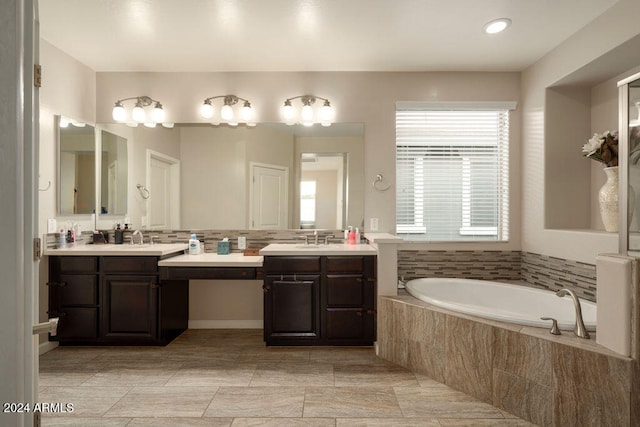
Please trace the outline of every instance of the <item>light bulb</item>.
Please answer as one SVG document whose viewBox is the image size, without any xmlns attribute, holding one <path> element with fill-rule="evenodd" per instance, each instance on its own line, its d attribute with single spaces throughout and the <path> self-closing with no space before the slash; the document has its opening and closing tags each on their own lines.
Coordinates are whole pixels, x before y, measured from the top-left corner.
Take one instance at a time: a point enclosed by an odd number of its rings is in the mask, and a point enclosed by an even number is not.
<svg viewBox="0 0 640 427">
<path fill-rule="evenodd" d="M 245 124 L 249 127 L 255 127 L 257 124 L 254 122 L 248 122 Z"/>
<path fill-rule="evenodd" d="M 82 128 L 86 126 L 86 124 L 81 122 L 73 121 L 71 121 L 71 123 L 73 126 Z"/>
<path fill-rule="evenodd" d="M 201 117 L 207 119 L 211 118 L 214 114 L 214 110 L 213 105 L 212 105 L 210 100 L 205 100 L 205 101 L 201 107 L 200 110 Z"/>
<path fill-rule="evenodd" d="M 174 123 L 170 122 L 163 122 L 162 125 L 163 127 L 168 128 L 170 129 L 174 127 Z"/>
<path fill-rule="evenodd" d="M 330 101 L 325 101 L 320 111 L 320 120 L 323 124 L 329 122 L 329 126 L 333 119 L 333 110 L 329 102 Z"/>
<path fill-rule="evenodd" d="M 239 126 L 238 125 L 238 123 L 236 122 L 228 122 L 227 125 L 233 127 Z"/>
<path fill-rule="evenodd" d="M 156 123 L 154 122 L 148 122 L 144 123 L 144 126 L 150 128 L 154 128 L 156 127 Z"/>
<path fill-rule="evenodd" d="M 146 119 L 146 114 L 140 103 L 137 103 L 135 107 L 133 108 L 132 113 L 132 119 L 136 122 L 140 123 L 144 123 Z"/>
<path fill-rule="evenodd" d="M 220 114 L 222 119 L 226 121 L 232 120 L 234 116 L 233 108 L 229 105 L 225 104 L 221 109 Z"/>
<path fill-rule="evenodd" d="M 301 113 L 301 117 L 303 122 L 308 122 L 313 120 L 313 108 L 308 104 L 302 107 Z"/>
<path fill-rule="evenodd" d="M 292 106 L 290 101 L 286 100 L 282 109 L 282 114 L 283 118 L 287 124 L 293 124 L 295 115 L 295 112 Z"/>
<path fill-rule="evenodd" d="M 312 121 L 304 121 L 303 120 L 302 125 L 306 127 L 310 127 L 314 125 L 314 122 Z"/>
<path fill-rule="evenodd" d="M 166 115 L 162 105 L 158 102 L 156 102 L 156 104 L 152 112 L 153 121 L 156 123 L 161 123 L 165 121 Z"/>
<path fill-rule="evenodd" d="M 113 119 L 118 122 L 122 122 L 126 120 L 126 113 L 122 103 L 118 102 L 117 101 L 113 109 L 112 114 Z"/>
<path fill-rule="evenodd" d="M 249 102 L 247 101 L 246 100 L 241 110 L 241 117 L 244 122 L 249 122 L 253 117 L 253 111 L 251 106 Z"/>
<path fill-rule="evenodd" d="M 511 20 L 507 18 L 501 18 L 492 21 L 486 24 L 483 29 L 486 34 L 496 34 L 501 32 L 511 25 Z"/>
</svg>

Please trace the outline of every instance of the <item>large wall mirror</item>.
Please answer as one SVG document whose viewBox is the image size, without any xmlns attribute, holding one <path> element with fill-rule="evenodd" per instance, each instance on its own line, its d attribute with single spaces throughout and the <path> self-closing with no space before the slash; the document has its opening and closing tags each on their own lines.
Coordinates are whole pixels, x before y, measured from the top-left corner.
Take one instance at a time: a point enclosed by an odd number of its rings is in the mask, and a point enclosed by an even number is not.
<svg viewBox="0 0 640 427">
<path fill-rule="evenodd" d="M 364 125 L 359 123 L 337 123 L 329 127 L 261 123 L 254 127 L 201 124 L 176 124 L 173 129 L 137 127 L 111 124 L 99 126 L 128 141 L 129 199 L 127 215 L 134 228 L 161 229 L 288 229 L 313 228 L 341 229 L 349 225 L 361 227 L 364 219 Z M 303 181 L 316 183 L 315 193 L 301 187 Z M 136 191 L 137 186 L 144 187 L 144 191 Z"/>
<path fill-rule="evenodd" d="M 58 197 L 58 215 L 65 216 L 92 214 L 95 210 L 95 158 L 96 148 L 94 127 L 73 121 L 61 116 L 56 116 L 56 128 L 58 132 Z"/>
</svg>

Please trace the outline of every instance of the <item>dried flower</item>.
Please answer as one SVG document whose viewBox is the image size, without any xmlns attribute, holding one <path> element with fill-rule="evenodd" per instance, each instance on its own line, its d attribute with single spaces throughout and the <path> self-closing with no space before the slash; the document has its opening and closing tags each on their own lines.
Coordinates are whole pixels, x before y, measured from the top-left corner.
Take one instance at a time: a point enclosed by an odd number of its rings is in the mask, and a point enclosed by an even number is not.
<svg viewBox="0 0 640 427">
<path fill-rule="evenodd" d="M 585 157 L 604 163 L 607 167 L 618 166 L 618 131 L 606 131 L 601 134 L 595 133 L 582 148 L 582 151 Z"/>
</svg>

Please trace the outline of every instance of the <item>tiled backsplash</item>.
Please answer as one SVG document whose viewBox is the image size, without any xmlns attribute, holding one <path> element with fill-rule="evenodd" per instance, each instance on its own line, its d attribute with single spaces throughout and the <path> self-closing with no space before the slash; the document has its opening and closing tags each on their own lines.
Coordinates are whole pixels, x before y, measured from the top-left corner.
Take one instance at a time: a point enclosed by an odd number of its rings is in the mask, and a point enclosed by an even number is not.
<svg viewBox="0 0 640 427">
<path fill-rule="evenodd" d="M 527 252 L 513 251 L 442 251 L 398 250 L 398 275 L 406 280 L 417 278 L 440 277 L 450 277 L 515 282 L 533 287 L 556 291 L 562 288 L 573 289 L 580 297 L 590 301 L 596 301 L 596 276 L 595 265 L 546 256 Z"/>
</svg>

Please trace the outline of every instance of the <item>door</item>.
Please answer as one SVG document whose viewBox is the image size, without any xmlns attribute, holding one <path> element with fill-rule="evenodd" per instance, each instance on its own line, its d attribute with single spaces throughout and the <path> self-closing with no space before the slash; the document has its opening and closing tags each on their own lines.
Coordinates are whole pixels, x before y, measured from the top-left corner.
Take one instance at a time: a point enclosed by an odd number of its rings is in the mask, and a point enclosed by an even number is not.
<svg viewBox="0 0 640 427">
<path fill-rule="evenodd" d="M 251 162 L 250 191 L 250 223 L 252 229 L 288 229 L 288 168 L 281 166 L 255 163 Z"/>
<path fill-rule="evenodd" d="M 295 278 L 288 278 L 280 276 L 270 276 L 265 278 L 263 287 L 265 294 L 264 316 L 265 320 L 265 339 L 269 345 L 280 340 L 286 340 L 290 339 L 303 341 L 307 339 L 315 340 L 320 336 L 319 321 L 319 297 L 320 275 L 299 275 Z"/>
<path fill-rule="evenodd" d="M 180 229 L 180 215 L 179 208 L 180 192 L 179 188 L 180 184 L 180 164 L 179 160 L 152 150 L 147 150 L 147 193 L 141 193 L 143 198 L 146 197 L 147 205 L 147 214 L 146 216 L 147 228 L 154 230 L 167 229 Z"/>
</svg>

